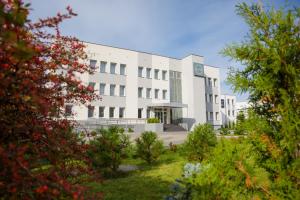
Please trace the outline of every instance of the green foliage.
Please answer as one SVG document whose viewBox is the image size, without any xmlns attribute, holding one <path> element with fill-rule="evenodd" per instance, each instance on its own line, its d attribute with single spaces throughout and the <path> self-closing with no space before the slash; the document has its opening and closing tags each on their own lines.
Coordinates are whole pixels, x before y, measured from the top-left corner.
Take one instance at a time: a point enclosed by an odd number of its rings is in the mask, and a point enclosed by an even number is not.
<svg viewBox="0 0 300 200">
<path fill-rule="evenodd" d="M 148 118 L 147 121 L 147 123 L 160 123 L 160 120 L 157 118 Z"/>
<path fill-rule="evenodd" d="M 184 145 L 184 148 L 185 152 L 190 160 L 194 160 L 201 161 L 206 158 L 207 158 L 209 154 L 212 149 L 217 143 L 217 139 L 213 129 L 211 125 L 209 124 L 200 124 L 196 126 L 195 127 L 193 131 L 189 133 L 188 137 Z"/>
<path fill-rule="evenodd" d="M 158 159 L 158 158 L 162 153 L 164 149 L 162 141 L 158 140 L 157 134 L 155 132 L 147 131 L 145 133 L 144 131 L 140 137 L 136 139 L 137 152 L 137 156 L 144 160 L 149 164 L 153 163 L 154 161 Z"/>
<path fill-rule="evenodd" d="M 131 128 L 128 128 L 128 132 L 131 133 L 135 131 Z"/>
<path fill-rule="evenodd" d="M 221 135 L 229 135 L 230 134 L 230 130 L 227 128 L 223 128 L 222 126 L 219 130 Z"/>
<path fill-rule="evenodd" d="M 130 144 L 129 137 L 123 133 L 122 129 L 115 126 L 105 129 L 100 129 L 96 131 L 97 135 L 95 139 L 90 142 L 90 147 L 88 151 L 88 155 L 91 160 L 93 165 L 95 169 L 102 170 L 104 169 L 107 174 L 116 172 L 123 158 L 127 156 L 129 150 Z"/>
</svg>

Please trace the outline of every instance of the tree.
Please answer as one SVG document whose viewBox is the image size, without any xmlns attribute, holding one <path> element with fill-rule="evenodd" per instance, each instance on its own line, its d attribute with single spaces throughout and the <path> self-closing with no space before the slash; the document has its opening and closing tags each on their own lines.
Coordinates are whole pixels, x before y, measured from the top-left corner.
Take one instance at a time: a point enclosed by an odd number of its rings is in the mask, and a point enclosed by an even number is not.
<svg viewBox="0 0 300 200">
<path fill-rule="evenodd" d="M 77 183 L 77 177 L 88 172 L 85 153 L 87 147 L 81 144 L 72 130 L 74 123 L 64 119 L 64 109 L 65 103 L 74 103 L 79 101 L 85 103 L 96 98 L 92 91 L 75 78 L 77 73 L 89 72 L 88 66 L 79 62 L 86 59 L 83 44 L 75 38 L 62 36 L 58 28 L 59 24 L 64 20 L 76 15 L 69 6 L 66 14 L 58 14 L 54 17 L 40 20 L 34 24 L 28 20 L 29 6 L 20 0 L 0 1 L 0 104 L 0 128 L 1 132 L 0 139 L 0 196 L 5 199 L 9 198 L 16 199 L 52 199 L 70 197 L 75 199 L 83 198 L 84 188 Z"/>
</svg>

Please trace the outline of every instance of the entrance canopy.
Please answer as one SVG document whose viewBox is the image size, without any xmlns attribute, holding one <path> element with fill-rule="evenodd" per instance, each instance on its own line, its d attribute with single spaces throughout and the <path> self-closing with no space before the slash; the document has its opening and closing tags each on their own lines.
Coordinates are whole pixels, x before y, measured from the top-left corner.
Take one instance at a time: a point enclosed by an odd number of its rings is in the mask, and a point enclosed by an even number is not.
<svg viewBox="0 0 300 200">
<path fill-rule="evenodd" d="M 158 107 L 173 108 L 186 108 L 188 107 L 187 104 L 185 104 L 174 102 L 170 102 L 172 103 L 153 103 L 148 105 L 148 107 L 155 107 L 153 108 Z"/>
</svg>

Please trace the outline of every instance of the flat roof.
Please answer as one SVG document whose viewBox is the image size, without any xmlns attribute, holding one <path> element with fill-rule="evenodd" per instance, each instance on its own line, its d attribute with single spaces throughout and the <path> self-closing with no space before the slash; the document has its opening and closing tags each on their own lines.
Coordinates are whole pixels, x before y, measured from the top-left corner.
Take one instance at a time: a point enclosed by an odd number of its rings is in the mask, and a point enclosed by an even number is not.
<svg viewBox="0 0 300 200">
<path fill-rule="evenodd" d="M 117 47 L 109 45 L 108 45 L 97 43 L 85 41 L 82 41 L 82 42 L 91 44 L 104 46 L 113 48 L 126 50 L 140 53 L 144 53 L 146 54 L 159 56 L 168 58 L 177 60 L 181 60 L 181 59 L 173 57 L 163 55 L 152 53 L 142 51 L 136 50 L 125 48 Z M 191 55 L 202 57 L 205 57 L 200 55 L 199 55 L 192 53 L 184 57 L 183 58 L 187 57 Z"/>
</svg>

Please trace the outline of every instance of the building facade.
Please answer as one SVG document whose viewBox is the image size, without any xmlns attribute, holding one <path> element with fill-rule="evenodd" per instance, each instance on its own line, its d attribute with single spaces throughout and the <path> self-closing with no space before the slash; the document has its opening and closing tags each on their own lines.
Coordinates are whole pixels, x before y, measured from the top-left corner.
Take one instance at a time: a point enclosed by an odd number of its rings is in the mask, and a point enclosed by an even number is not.
<svg viewBox="0 0 300 200">
<path fill-rule="evenodd" d="M 85 43 L 88 57 L 87 61 L 95 73 L 91 74 L 86 73 L 78 76 L 83 82 L 94 88 L 94 91 L 101 96 L 102 100 L 91 102 L 90 106 L 82 105 L 68 105 L 68 112 L 73 112 L 76 120 L 100 120 L 118 119 L 122 120 L 131 119 L 144 119 L 154 117 L 158 118 L 162 124 L 180 124 L 190 131 L 196 124 L 203 123 L 210 123 L 216 128 L 221 127 L 222 121 L 220 99 L 220 85 L 219 68 L 209 66 L 204 64 L 204 57 L 196 55 L 190 55 L 180 59 L 173 58 L 142 52 L 96 44 L 89 43 Z"/>
<path fill-rule="evenodd" d="M 237 116 L 236 107 L 236 96 L 232 95 L 221 95 L 221 105 L 222 121 L 222 125 L 225 126 L 232 126 L 230 125 L 236 122 L 236 114 Z"/>
</svg>

